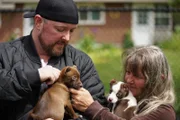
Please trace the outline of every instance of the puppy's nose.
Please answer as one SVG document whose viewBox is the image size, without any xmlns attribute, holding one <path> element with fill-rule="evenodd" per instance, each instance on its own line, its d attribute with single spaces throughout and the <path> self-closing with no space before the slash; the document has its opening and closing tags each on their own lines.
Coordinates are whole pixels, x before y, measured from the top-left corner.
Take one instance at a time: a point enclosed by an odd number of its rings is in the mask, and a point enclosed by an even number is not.
<svg viewBox="0 0 180 120">
<path fill-rule="evenodd" d="M 79 89 L 83 87 L 83 84 L 81 83 L 77 83 L 74 87 L 76 88 L 74 89 Z"/>
<path fill-rule="evenodd" d="M 83 87 L 83 84 L 81 83 L 80 82 L 79 87 Z"/>
<path fill-rule="evenodd" d="M 113 102 L 111 101 L 114 99 L 110 98 L 108 100 L 109 102 Z"/>
</svg>

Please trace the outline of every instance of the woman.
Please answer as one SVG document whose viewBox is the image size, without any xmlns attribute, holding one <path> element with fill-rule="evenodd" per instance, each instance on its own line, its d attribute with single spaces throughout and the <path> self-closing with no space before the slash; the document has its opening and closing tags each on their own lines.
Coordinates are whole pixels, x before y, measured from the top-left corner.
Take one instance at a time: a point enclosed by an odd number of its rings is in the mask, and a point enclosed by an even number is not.
<svg viewBox="0 0 180 120">
<path fill-rule="evenodd" d="M 156 46 L 145 46 L 141 47 L 134 48 L 129 50 L 123 54 L 124 66 L 124 82 L 128 83 L 129 88 L 138 101 L 138 105 L 136 109 L 134 117 L 130 120 L 176 120 L 175 114 L 175 110 L 174 112 L 173 106 L 175 99 L 173 84 L 173 82 L 169 66 L 166 58 L 162 51 Z M 94 101 L 90 94 L 86 89 L 82 88 L 83 89 L 77 90 L 71 89 L 73 105 L 77 110 L 84 112 L 84 115 L 93 120 L 123 120 L 123 119 L 113 114 L 106 108 L 102 106 L 96 101 Z"/>
</svg>

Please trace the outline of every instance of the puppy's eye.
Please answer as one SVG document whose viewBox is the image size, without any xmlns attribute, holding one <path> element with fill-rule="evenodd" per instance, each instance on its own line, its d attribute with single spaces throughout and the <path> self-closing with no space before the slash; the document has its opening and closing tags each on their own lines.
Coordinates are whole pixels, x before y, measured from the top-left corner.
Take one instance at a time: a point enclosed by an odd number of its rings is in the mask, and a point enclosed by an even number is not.
<svg viewBox="0 0 180 120">
<path fill-rule="evenodd" d="M 72 75 L 72 80 L 77 80 L 77 76 L 75 74 L 73 77 Z"/>
<path fill-rule="evenodd" d="M 109 92 L 110 92 L 111 94 L 112 90 L 111 88 Z"/>
<path fill-rule="evenodd" d="M 119 92 L 115 95 L 119 98 L 121 98 L 122 94 Z"/>
</svg>

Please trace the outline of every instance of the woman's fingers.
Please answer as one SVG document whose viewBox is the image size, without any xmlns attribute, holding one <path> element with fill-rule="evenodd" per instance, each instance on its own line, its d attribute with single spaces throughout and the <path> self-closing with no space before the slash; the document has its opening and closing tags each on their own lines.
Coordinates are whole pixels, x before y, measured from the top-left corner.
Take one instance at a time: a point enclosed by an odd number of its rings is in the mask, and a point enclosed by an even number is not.
<svg viewBox="0 0 180 120">
<path fill-rule="evenodd" d="M 90 93 L 86 89 L 82 88 L 78 89 L 80 90 L 70 89 L 70 91 L 72 94 L 71 95 L 72 99 L 72 103 L 73 107 L 77 109 L 78 110 L 82 111 L 82 112 L 86 110 L 91 103 L 92 105 L 92 101 L 93 103 L 94 101 Z"/>
<path fill-rule="evenodd" d="M 78 90 L 76 90 L 72 88 L 70 88 L 70 92 L 72 93 L 73 96 L 73 94 L 76 95 L 78 94 Z"/>
</svg>

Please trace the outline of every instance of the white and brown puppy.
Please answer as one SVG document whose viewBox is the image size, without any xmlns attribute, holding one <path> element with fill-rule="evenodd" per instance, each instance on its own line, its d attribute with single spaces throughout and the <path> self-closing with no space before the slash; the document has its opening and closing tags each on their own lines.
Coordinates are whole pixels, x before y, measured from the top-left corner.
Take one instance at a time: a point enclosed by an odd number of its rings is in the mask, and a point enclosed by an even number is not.
<svg viewBox="0 0 180 120">
<path fill-rule="evenodd" d="M 125 120 L 129 120 L 134 116 L 134 112 L 135 110 L 137 105 L 137 101 L 135 97 L 134 97 L 132 93 L 129 89 L 127 84 L 121 81 L 117 81 L 113 79 L 112 81 L 111 79 L 110 86 L 110 95 L 109 93 L 107 100 L 108 98 L 108 102 L 112 103 L 112 110 L 111 110 L 113 114 L 115 114 L 120 117 L 127 119 Z"/>
<path fill-rule="evenodd" d="M 80 80 L 80 75 L 78 71 L 76 66 L 67 66 L 62 69 L 60 75 L 58 79 L 51 87 L 47 89 L 40 99 L 37 104 L 30 113 L 30 115 L 29 120 L 33 119 L 34 120 L 44 120 L 47 118 L 51 118 L 54 120 L 63 120 L 64 116 L 64 112 L 68 114 L 74 119 L 78 118 L 78 115 L 75 113 L 71 104 L 69 88 L 73 88 L 78 89 L 81 87 L 82 87 L 82 83 Z"/>
</svg>

